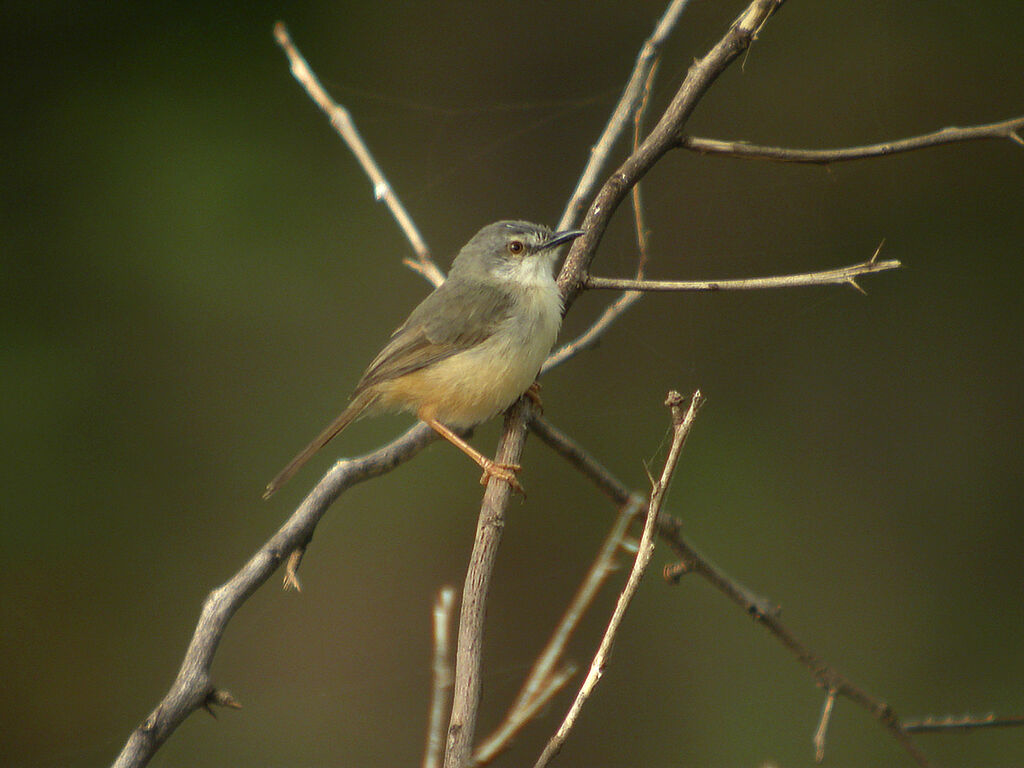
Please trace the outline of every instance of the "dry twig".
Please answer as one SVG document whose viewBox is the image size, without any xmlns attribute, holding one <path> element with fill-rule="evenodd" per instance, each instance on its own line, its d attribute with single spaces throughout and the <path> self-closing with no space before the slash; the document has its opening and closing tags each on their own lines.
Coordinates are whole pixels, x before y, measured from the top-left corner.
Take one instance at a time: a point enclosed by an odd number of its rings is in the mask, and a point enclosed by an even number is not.
<svg viewBox="0 0 1024 768">
<path fill-rule="evenodd" d="M 293 75 L 312 99 L 328 117 L 331 124 L 356 158 L 373 185 L 374 198 L 385 203 L 400 228 L 411 244 L 416 255 L 416 260 L 407 260 L 407 264 L 422 274 L 435 286 L 444 281 L 444 276 L 433 261 L 423 238 L 360 135 L 347 109 L 332 100 L 289 36 L 286 26 L 280 21 L 273 26 L 275 39 L 288 57 Z"/>
<path fill-rule="evenodd" d="M 703 281 L 672 281 L 587 277 L 584 284 L 587 289 L 604 289 L 638 291 L 702 292 L 732 290 L 758 290 L 817 285 L 849 285 L 862 292 L 856 281 L 858 277 L 899 268 L 903 265 L 897 260 L 878 261 L 877 257 L 881 248 L 881 244 L 869 261 L 837 269 L 773 277 Z"/>
<path fill-rule="evenodd" d="M 488 763 L 510 744 L 511 740 L 541 706 L 568 681 L 570 672 L 574 670 L 571 666 L 555 670 L 564 653 L 567 643 L 603 584 L 615 569 L 615 556 L 621 547 L 630 524 L 636 517 L 644 501 L 643 497 L 633 496 L 622 507 L 598 554 L 548 642 L 531 669 L 517 697 L 503 721 L 494 732 L 477 747 L 474 754 L 474 765 L 482 765 Z M 553 679 L 559 683 L 556 688 L 552 683 Z"/>
<path fill-rule="evenodd" d="M 669 392 L 666 405 L 670 408 L 673 428 L 673 439 L 660 478 L 653 486 L 644 527 L 637 553 L 631 572 L 617 602 L 613 613 L 585 679 L 562 723 L 543 751 L 533 768 L 544 768 L 560 750 L 574 725 L 584 704 L 593 692 L 609 661 L 613 642 L 626 611 L 639 586 L 653 554 L 655 543 L 656 522 L 684 444 L 702 402 L 699 390 L 693 393 L 688 409 L 683 409 L 684 400 L 678 392 Z"/>
<path fill-rule="evenodd" d="M 848 679 L 799 640 L 780 620 L 778 608 L 726 574 L 687 542 L 681 534 L 682 524 L 678 519 L 663 512 L 658 518 L 658 533 L 680 558 L 679 564 L 666 568 L 666 576 L 676 583 L 683 574 L 695 573 L 707 581 L 764 627 L 811 672 L 817 684 L 826 690 L 845 697 L 868 711 L 903 747 L 919 766 L 928 766 L 928 761 L 910 738 L 892 709 L 884 702 L 874 697 Z M 540 439 L 565 458 L 617 504 L 621 504 L 632 495 L 631 490 L 580 446 L 544 420 L 537 417 L 531 424 L 531 429 Z"/>
<path fill-rule="evenodd" d="M 439 768 L 443 755 L 444 741 L 443 737 L 444 727 L 443 717 L 450 694 L 453 676 L 451 664 L 450 636 L 452 615 L 455 602 L 455 590 L 448 585 L 440 590 L 433 611 L 433 638 L 432 689 L 426 746 L 423 764 L 423 768 Z"/>
<path fill-rule="evenodd" d="M 1024 127 L 1024 116 L 987 124 L 964 127 L 949 127 L 930 133 L 902 139 L 861 146 L 843 148 L 816 150 L 754 145 L 740 141 L 727 141 L 695 137 L 681 137 L 676 146 L 705 154 L 712 154 L 745 159 L 757 159 L 791 163 L 816 164 L 826 164 L 885 156 L 953 143 L 992 139 L 1006 139 L 1024 147 L 1024 140 L 1019 133 Z"/>
</svg>

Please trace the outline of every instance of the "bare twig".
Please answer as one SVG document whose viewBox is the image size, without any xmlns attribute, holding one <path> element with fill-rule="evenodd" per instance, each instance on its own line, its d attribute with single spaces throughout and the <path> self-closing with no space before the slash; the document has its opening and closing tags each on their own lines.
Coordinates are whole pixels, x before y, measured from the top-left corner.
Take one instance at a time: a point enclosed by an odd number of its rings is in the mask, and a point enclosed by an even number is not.
<svg viewBox="0 0 1024 768">
<path fill-rule="evenodd" d="M 745 159 L 759 159 L 790 163 L 825 164 L 870 158 L 895 154 L 952 143 L 989 139 L 1007 139 L 1024 147 L 1024 140 L 1019 133 L 1024 127 L 1024 116 L 998 122 L 966 127 L 949 127 L 930 133 L 908 138 L 855 147 L 816 150 L 754 145 L 740 141 L 726 141 L 686 136 L 680 138 L 675 146 L 706 154 L 713 154 Z"/>
<path fill-rule="evenodd" d="M 479 765 L 488 763 L 508 746 L 509 742 L 528 720 L 523 713 L 536 712 L 538 699 L 552 695 L 548 682 L 554 674 L 567 681 L 564 671 L 553 672 L 562 657 L 567 643 L 607 578 L 615 569 L 615 556 L 621 547 L 629 525 L 637 515 L 644 501 L 643 497 L 633 496 L 623 506 L 588 572 L 548 642 L 531 669 L 515 701 L 501 724 L 475 751 L 474 764 Z"/>
<path fill-rule="evenodd" d="M 426 424 L 418 423 L 397 439 L 379 449 L 361 457 L 338 461 L 317 484 L 279 530 L 224 584 L 211 592 L 204 603 L 199 620 L 174 683 L 147 719 L 134 730 L 114 764 L 114 768 L 126 768 L 145 765 L 160 746 L 192 712 L 205 704 L 214 688 L 210 672 L 214 655 L 228 623 L 240 605 L 267 580 L 293 550 L 308 544 L 319 521 L 331 504 L 351 486 L 381 475 L 410 459 L 438 436 Z"/>
<path fill-rule="evenodd" d="M 570 359 L 582 351 L 595 345 L 607 329 L 628 309 L 642 297 L 643 291 L 626 291 L 606 308 L 592 324 L 579 336 L 549 355 L 542 368 L 541 375 Z M 649 259 L 646 231 L 643 218 L 643 210 L 640 183 L 633 186 L 632 198 L 639 256 L 637 266 L 636 279 L 643 279 L 645 267 Z M 640 104 L 634 114 L 634 129 L 633 152 L 639 147 L 641 127 L 649 100 L 649 96 L 657 70 L 657 58 L 651 65 L 645 81 Z"/>
<path fill-rule="evenodd" d="M 717 78 L 749 45 L 771 15 L 783 5 L 784 0 L 754 0 L 731 26 L 719 42 L 703 57 L 693 64 L 669 105 L 654 128 L 640 146 L 606 181 L 596 195 L 580 227 L 586 233 L 573 242 L 560 273 L 559 282 L 566 308 L 570 307 L 580 292 L 599 243 L 615 211 L 628 192 L 654 165 L 662 156 L 676 145 L 678 136 L 700 99 Z"/>
<path fill-rule="evenodd" d="M 645 42 L 637 58 L 634 68 L 619 100 L 601 135 L 591 150 L 591 156 L 568 202 L 557 227 L 558 230 L 567 229 L 577 220 L 593 190 L 612 150 L 641 101 L 649 73 L 656 64 L 661 48 L 690 0 L 673 0 L 659 19 L 653 33 Z"/>
<path fill-rule="evenodd" d="M 819 763 L 824 759 L 825 748 L 827 731 L 836 698 L 836 691 L 831 689 L 827 693 L 823 706 L 818 726 L 815 731 L 813 738 L 813 742 L 815 749 L 815 761 Z"/>
<path fill-rule="evenodd" d="M 948 715 L 940 717 L 931 716 L 922 718 L 903 720 L 902 725 L 903 731 L 907 733 L 935 733 L 953 731 L 970 731 L 979 729 L 1024 726 L 1024 716 L 1019 715 L 1015 716 L 998 717 L 994 714 L 990 713 L 982 716 L 964 715 Z"/>
<path fill-rule="evenodd" d="M 458 634 L 452 713 L 449 722 L 444 763 L 445 768 L 464 768 L 470 761 L 478 711 L 481 685 L 480 676 L 484 620 L 488 589 L 505 521 L 505 513 L 512 488 L 509 483 L 490 477 L 484 496 L 463 592 Z M 495 460 L 501 464 L 519 464 L 532 402 L 528 397 L 523 397 L 506 412 L 503 434 Z"/>
<path fill-rule="evenodd" d="M 354 155 L 373 185 L 374 195 L 377 200 L 384 202 L 410 243 L 416 255 L 416 261 L 407 260 L 408 264 L 423 275 L 436 286 L 443 282 L 444 276 L 433 261 L 423 238 L 361 137 L 348 111 L 332 100 L 291 39 L 285 25 L 278 21 L 274 27 L 275 39 L 288 57 L 292 73 L 311 98 L 328 117 L 333 127 Z"/>
<path fill-rule="evenodd" d="M 587 277 L 583 286 L 588 289 L 609 289 L 613 290 L 699 292 L 733 290 L 757 290 L 819 285 L 850 285 L 860 290 L 856 282 L 858 277 L 899 268 L 903 265 L 897 260 L 876 261 L 878 250 L 870 261 L 837 269 L 773 277 L 703 281 L 672 281 Z"/>
<path fill-rule="evenodd" d="M 560 750 L 577 719 L 583 705 L 592 693 L 604 671 L 610 658 L 612 645 L 625 613 L 647 568 L 654 550 L 654 539 L 657 519 L 684 444 L 702 401 L 700 391 L 693 393 L 688 410 L 683 409 L 684 399 L 676 392 L 669 392 L 666 404 L 671 409 L 673 429 L 673 440 L 660 478 L 653 486 L 644 527 L 635 561 L 627 582 L 620 595 L 609 623 L 580 690 L 560 726 L 543 751 L 533 768 L 544 768 Z"/>
<path fill-rule="evenodd" d="M 443 754 L 444 742 L 443 736 L 444 726 L 443 719 L 451 689 L 453 677 L 451 663 L 450 639 L 452 614 L 455 601 L 455 589 L 446 585 L 440 591 L 433 610 L 433 639 L 432 690 L 426 747 L 423 764 L 423 768 L 439 768 Z"/>
<path fill-rule="evenodd" d="M 526 706 L 511 710 L 501 725 L 474 752 L 472 766 L 484 766 L 495 759 L 502 751 L 510 746 L 512 740 L 529 721 L 537 715 L 568 682 L 578 669 L 570 663 L 551 674 Z"/>
<path fill-rule="evenodd" d="M 679 564 L 666 569 L 674 581 L 686 573 L 695 573 L 703 578 L 763 626 L 809 670 L 820 686 L 852 701 L 868 711 L 903 747 L 919 766 L 929 765 L 923 753 L 917 748 L 893 711 L 886 703 L 872 696 L 839 673 L 836 669 L 797 639 L 780 620 L 778 608 L 729 576 L 702 555 L 683 538 L 681 521 L 669 514 L 662 512 L 657 521 L 659 535 L 682 558 Z M 543 419 L 537 418 L 531 424 L 531 431 L 594 482 L 597 487 L 618 505 L 631 496 L 631 490 L 580 446 Z"/>
</svg>

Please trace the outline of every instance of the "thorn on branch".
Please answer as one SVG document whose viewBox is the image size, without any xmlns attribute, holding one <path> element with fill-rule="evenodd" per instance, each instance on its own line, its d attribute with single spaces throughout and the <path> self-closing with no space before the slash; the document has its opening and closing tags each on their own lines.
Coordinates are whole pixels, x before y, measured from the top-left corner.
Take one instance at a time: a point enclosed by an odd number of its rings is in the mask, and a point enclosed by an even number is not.
<svg viewBox="0 0 1024 768">
<path fill-rule="evenodd" d="M 856 278 L 851 277 L 848 282 L 850 286 L 862 295 L 867 296 L 867 292 L 857 283 Z"/>
<path fill-rule="evenodd" d="M 286 591 L 293 590 L 297 592 L 301 592 L 301 585 L 297 573 L 306 550 L 304 546 L 294 548 L 289 555 L 286 565 L 283 580 L 283 589 Z"/>
<path fill-rule="evenodd" d="M 815 749 L 815 762 L 821 763 L 824 758 L 827 729 L 830 721 L 837 694 L 836 689 L 829 689 L 824 703 L 818 726 L 813 737 L 813 742 Z"/>
<path fill-rule="evenodd" d="M 217 718 L 214 706 L 220 706 L 235 709 L 242 709 L 241 703 L 236 700 L 228 690 L 213 688 L 208 693 L 202 705 L 202 706 L 212 717 Z"/>
</svg>

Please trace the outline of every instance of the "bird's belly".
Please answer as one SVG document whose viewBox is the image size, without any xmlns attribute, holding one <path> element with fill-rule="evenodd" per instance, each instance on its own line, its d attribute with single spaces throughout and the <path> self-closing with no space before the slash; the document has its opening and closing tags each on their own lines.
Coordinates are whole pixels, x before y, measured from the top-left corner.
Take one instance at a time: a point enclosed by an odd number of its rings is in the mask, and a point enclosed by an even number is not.
<svg viewBox="0 0 1024 768">
<path fill-rule="evenodd" d="M 523 322 L 502 329 L 477 346 L 381 385 L 382 407 L 425 412 L 451 427 L 464 428 L 479 424 L 509 407 L 533 382 L 553 344 L 560 324 L 560 312 L 539 312 Z"/>
</svg>

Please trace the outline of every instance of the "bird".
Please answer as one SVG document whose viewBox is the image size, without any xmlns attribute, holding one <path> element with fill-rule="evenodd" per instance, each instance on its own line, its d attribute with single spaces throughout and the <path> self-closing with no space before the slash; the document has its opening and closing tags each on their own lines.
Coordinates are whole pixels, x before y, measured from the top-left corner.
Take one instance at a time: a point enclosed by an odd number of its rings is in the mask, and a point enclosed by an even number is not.
<svg viewBox="0 0 1024 768">
<path fill-rule="evenodd" d="M 563 303 L 553 272 L 559 247 L 585 233 L 578 229 L 559 231 L 525 221 L 507 220 L 492 223 L 479 230 L 455 256 L 447 279 L 416 306 L 365 370 L 344 410 L 273 478 L 262 495 L 266 500 L 290 479 L 311 457 L 350 424 L 361 417 L 387 412 L 411 412 L 472 459 L 483 471 L 481 484 L 493 476 L 522 491 L 516 476 L 519 465 L 498 463 L 475 449 L 455 432 L 475 426 L 505 410 L 528 390 L 535 396 L 534 382 L 555 341 L 561 324 Z"/>
</svg>

